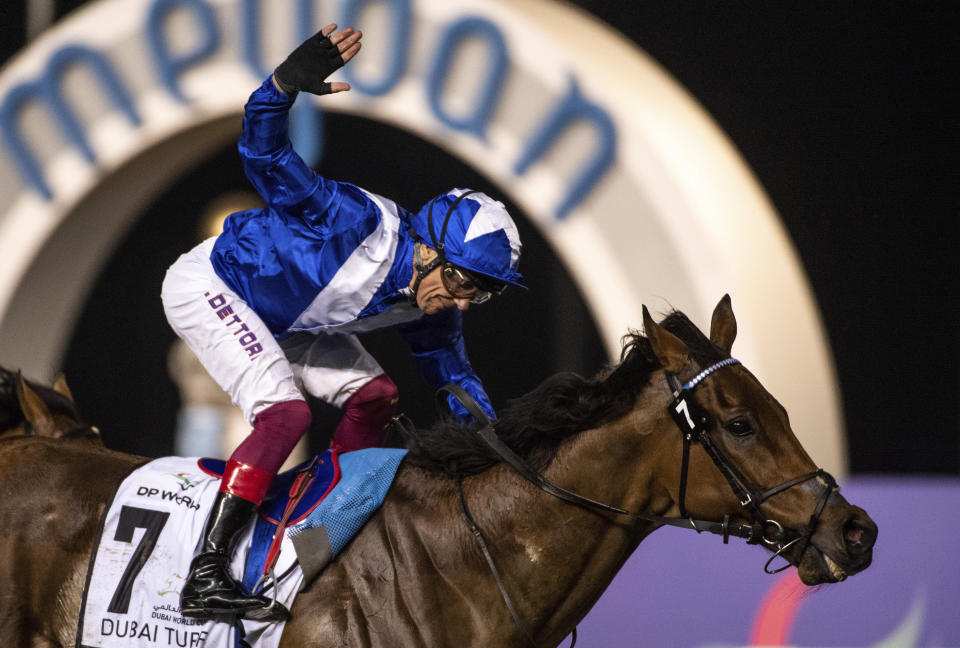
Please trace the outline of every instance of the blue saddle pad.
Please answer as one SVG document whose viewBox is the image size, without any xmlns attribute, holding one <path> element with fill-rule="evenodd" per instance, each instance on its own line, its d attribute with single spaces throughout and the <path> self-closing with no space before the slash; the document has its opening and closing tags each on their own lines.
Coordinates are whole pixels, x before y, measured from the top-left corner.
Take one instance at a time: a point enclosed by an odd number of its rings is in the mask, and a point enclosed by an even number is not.
<svg viewBox="0 0 960 648">
<path fill-rule="evenodd" d="M 322 526 L 326 532 L 331 556 L 336 556 L 349 542 L 383 501 L 406 451 L 386 448 L 371 448 L 341 454 L 331 450 L 319 456 L 313 468 L 315 478 L 288 521 L 289 533 L 294 536 Z M 270 544 L 290 497 L 290 489 L 299 473 L 310 464 L 306 462 L 276 477 L 267 494 L 254 527 L 252 540 L 244 570 L 243 585 L 248 591 L 252 591 L 263 573 Z M 221 476 L 225 467 L 225 461 L 205 458 L 198 461 L 202 470 L 215 476 Z"/>
</svg>

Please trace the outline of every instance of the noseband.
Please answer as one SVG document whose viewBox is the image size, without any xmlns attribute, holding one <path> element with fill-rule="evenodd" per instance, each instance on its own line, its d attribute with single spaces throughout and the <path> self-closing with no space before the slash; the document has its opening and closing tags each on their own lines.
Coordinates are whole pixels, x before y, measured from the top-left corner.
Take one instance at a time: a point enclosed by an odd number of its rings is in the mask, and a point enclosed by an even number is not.
<svg viewBox="0 0 960 648">
<path fill-rule="evenodd" d="M 707 428 L 708 417 L 692 397 L 695 388 L 717 370 L 740 363 L 736 359 L 728 358 L 707 367 L 683 386 L 674 374 L 667 372 L 666 377 L 674 398 L 668 409 L 681 432 L 683 444 L 678 505 L 681 517 L 663 517 L 630 511 L 596 501 L 558 486 L 533 469 L 496 435 L 493 424 L 468 393 L 453 383 L 438 390 L 438 403 L 448 393 L 458 399 L 480 425 L 477 433 L 501 459 L 526 479 L 552 496 L 594 512 L 624 515 L 635 521 L 644 521 L 659 525 L 668 525 L 721 535 L 725 545 L 731 536 L 743 538 L 750 544 L 767 544 L 774 552 L 763 568 L 766 573 L 775 574 L 792 566 L 791 561 L 776 569 L 770 569 L 771 563 L 797 543 L 796 564 L 800 562 L 815 531 L 830 495 L 839 488 L 835 480 L 829 473 L 821 469 L 795 477 L 759 493 L 714 443 Z M 700 444 L 726 480 L 750 519 L 750 524 L 731 524 L 730 515 L 725 515 L 722 522 L 696 520 L 687 514 L 685 505 L 690 449 L 693 443 Z M 778 521 L 767 518 L 760 505 L 773 496 L 811 480 L 816 480 L 822 488 L 816 507 L 804 530 L 792 540 L 786 541 L 786 530 Z M 507 592 L 480 530 L 469 511 L 459 479 L 457 483 L 461 509 L 467 524 L 477 541 L 513 618 L 532 646 L 536 646 L 531 633 L 518 614 Z M 577 640 L 574 629 L 573 644 Z"/>
</svg>

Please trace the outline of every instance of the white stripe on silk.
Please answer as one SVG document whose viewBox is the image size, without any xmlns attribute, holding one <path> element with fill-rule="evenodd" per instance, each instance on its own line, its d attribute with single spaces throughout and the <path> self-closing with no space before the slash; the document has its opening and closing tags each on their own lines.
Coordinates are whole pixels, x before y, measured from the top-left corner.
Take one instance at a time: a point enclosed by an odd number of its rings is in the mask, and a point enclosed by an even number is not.
<svg viewBox="0 0 960 648">
<path fill-rule="evenodd" d="M 324 289 L 320 291 L 311 303 L 298 317 L 288 330 L 313 330 L 341 325 L 353 321 L 374 296 L 390 271 L 397 250 L 400 221 L 395 202 L 364 190 L 365 194 L 378 206 L 382 217 L 376 229 L 354 250 Z"/>
</svg>

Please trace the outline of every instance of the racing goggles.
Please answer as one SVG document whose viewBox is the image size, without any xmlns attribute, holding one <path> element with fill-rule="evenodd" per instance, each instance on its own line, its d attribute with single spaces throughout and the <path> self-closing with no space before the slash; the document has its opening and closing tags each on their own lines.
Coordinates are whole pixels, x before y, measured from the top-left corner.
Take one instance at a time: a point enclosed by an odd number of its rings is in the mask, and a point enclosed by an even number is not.
<svg viewBox="0 0 960 648">
<path fill-rule="evenodd" d="M 506 288 L 507 284 L 485 276 L 479 275 L 458 267 L 449 262 L 444 262 L 441 271 L 441 277 L 444 287 L 455 299 L 468 299 L 474 304 L 481 304 L 486 302 L 494 295 L 501 295 Z"/>
</svg>

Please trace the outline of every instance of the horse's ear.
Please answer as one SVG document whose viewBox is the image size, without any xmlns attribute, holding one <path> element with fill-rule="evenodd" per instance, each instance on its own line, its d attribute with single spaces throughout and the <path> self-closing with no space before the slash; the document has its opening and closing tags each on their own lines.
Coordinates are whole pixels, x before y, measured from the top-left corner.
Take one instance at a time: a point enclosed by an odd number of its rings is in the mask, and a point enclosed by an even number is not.
<svg viewBox="0 0 960 648">
<path fill-rule="evenodd" d="M 17 390 L 18 401 L 25 418 L 37 435 L 44 436 L 55 436 L 56 427 L 53 416 L 41 398 L 29 385 L 21 373 L 18 373 Z"/>
<path fill-rule="evenodd" d="M 57 376 L 52 386 L 53 390 L 69 399 L 72 402 L 74 402 L 74 398 L 68 385 L 64 374 L 60 372 Z"/>
<path fill-rule="evenodd" d="M 643 317 L 644 331 L 647 336 L 654 354 L 663 368 L 674 373 L 679 373 L 688 362 L 688 351 L 686 345 L 677 337 L 655 322 L 651 316 L 645 304 L 642 309 Z"/>
<path fill-rule="evenodd" d="M 710 339 L 712 343 L 723 350 L 729 355 L 737 333 L 737 323 L 732 309 L 730 296 L 726 293 L 716 306 L 712 316 L 710 334 Z"/>
</svg>

